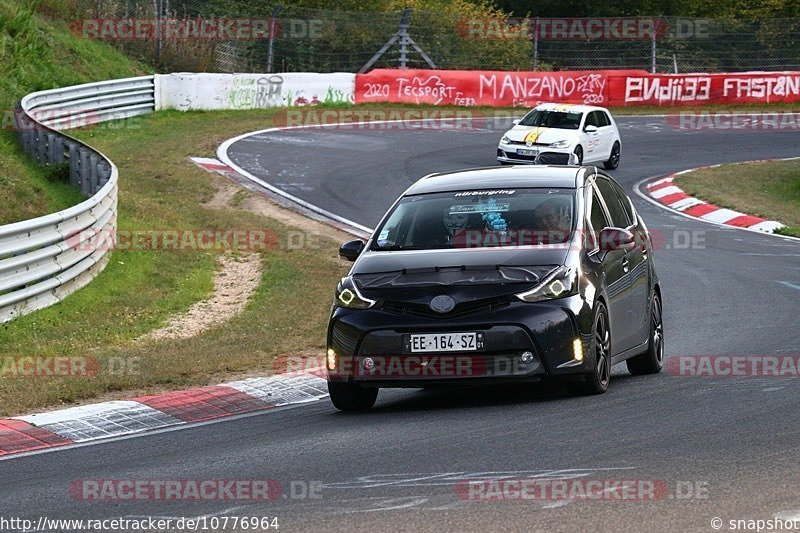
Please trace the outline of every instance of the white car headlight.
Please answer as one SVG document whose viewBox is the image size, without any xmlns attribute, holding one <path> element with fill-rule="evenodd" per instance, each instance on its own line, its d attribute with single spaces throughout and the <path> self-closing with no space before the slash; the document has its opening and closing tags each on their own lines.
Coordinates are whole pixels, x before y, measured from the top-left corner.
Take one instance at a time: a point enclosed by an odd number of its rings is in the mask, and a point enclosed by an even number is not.
<svg viewBox="0 0 800 533">
<path fill-rule="evenodd" d="M 552 271 L 543 281 L 532 290 L 523 293 L 515 294 L 521 300 L 530 303 L 566 297 L 576 294 L 578 285 L 577 282 L 577 270 L 573 268 L 568 268 L 564 266 L 560 266 Z"/>
<path fill-rule="evenodd" d="M 501 143 L 505 144 L 509 144 L 511 141 L 509 137 L 505 135 L 504 135 L 501 140 Z"/>
<path fill-rule="evenodd" d="M 559 140 L 561 141 L 554 142 L 548 145 L 549 148 L 566 148 L 570 146 L 571 142 L 572 141 L 566 140 Z"/>
<path fill-rule="evenodd" d="M 361 295 L 351 277 L 348 276 L 341 279 L 336 289 L 335 295 L 334 304 L 339 307 L 351 309 L 366 309 L 371 307 L 376 302 Z"/>
</svg>

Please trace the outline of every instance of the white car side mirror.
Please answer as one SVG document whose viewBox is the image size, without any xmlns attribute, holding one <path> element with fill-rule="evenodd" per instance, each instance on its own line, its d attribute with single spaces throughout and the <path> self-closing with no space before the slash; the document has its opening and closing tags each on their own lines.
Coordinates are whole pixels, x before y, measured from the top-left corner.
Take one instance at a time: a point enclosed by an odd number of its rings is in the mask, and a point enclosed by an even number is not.
<svg viewBox="0 0 800 533">
<path fill-rule="evenodd" d="M 592 125 L 587 125 L 583 128 L 586 133 L 590 133 L 597 132 L 598 130 L 598 128 L 596 126 Z"/>
<path fill-rule="evenodd" d="M 520 123 L 521 119 L 513 119 L 512 122 L 513 125 L 518 125 Z"/>
</svg>

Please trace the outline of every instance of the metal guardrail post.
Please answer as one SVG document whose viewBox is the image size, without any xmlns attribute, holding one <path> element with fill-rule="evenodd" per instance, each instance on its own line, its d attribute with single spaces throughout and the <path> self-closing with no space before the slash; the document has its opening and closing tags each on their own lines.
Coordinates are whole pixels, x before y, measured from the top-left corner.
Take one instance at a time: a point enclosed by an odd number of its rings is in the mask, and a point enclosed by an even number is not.
<svg viewBox="0 0 800 533">
<path fill-rule="evenodd" d="M 60 164 L 64 162 L 64 147 L 62 138 L 57 134 L 48 132 L 47 135 L 49 151 L 48 158 L 48 162 L 51 164 Z"/>
<path fill-rule="evenodd" d="M 99 157 L 94 153 L 90 153 L 89 156 L 89 194 L 94 195 L 99 188 L 99 173 L 98 169 Z"/>
<path fill-rule="evenodd" d="M 39 163 L 43 165 L 47 163 L 47 137 L 43 131 L 36 131 L 36 159 Z"/>
<path fill-rule="evenodd" d="M 110 178 L 111 174 L 111 166 L 102 159 L 100 159 L 98 163 L 98 171 L 99 179 L 98 188 L 102 187 L 107 183 Z"/>
<path fill-rule="evenodd" d="M 34 137 L 34 133 L 32 129 L 31 130 L 31 125 L 26 123 L 22 128 L 20 132 L 22 148 L 25 153 L 29 155 L 33 155 Z"/>
<path fill-rule="evenodd" d="M 67 141 L 68 154 L 70 169 L 70 183 L 74 186 L 79 187 L 81 183 L 80 172 L 80 163 L 79 146 L 75 143 L 71 141 Z"/>
<path fill-rule="evenodd" d="M 83 194 L 87 196 L 90 195 L 91 187 L 91 183 L 90 154 L 89 150 L 83 147 L 79 147 L 79 157 L 80 163 L 79 167 L 80 183 L 80 187 Z"/>
</svg>

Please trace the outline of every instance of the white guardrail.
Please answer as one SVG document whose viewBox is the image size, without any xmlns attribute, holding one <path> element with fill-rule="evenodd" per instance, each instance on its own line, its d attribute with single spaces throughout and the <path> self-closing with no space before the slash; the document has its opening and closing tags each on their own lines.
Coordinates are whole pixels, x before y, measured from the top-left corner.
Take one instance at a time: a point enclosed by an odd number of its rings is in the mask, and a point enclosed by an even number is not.
<svg viewBox="0 0 800 533">
<path fill-rule="evenodd" d="M 149 113 L 162 109 L 196 110 L 201 109 L 247 109 L 316 103 L 353 102 L 356 76 L 350 73 L 222 74 L 180 73 L 113 80 L 33 93 L 23 98 L 19 106 L 16 123 L 19 142 L 23 149 L 40 163 L 48 165 L 68 165 L 70 182 L 90 198 L 76 206 L 53 214 L 0 227 L 0 323 L 56 303 L 91 281 L 108 263 L 111 243 L 116 240 L 118 170 L 114 163 L 97 150 L 66 134 L 62 130 Z"/>
<path fill-rule="evenodd" d="M 23 98 L 17 112 L 16 123 L 19 142 L 24 150 L 42 164 L 69 166 L 70 182 L 90 198 L 71 208 L 38 218 L 0 226 L 0 323 L 53 304 L 85 285 L 106 266 L 109 254 L 109 246 L 81 245 L 95 234 L 114 236 L 116 227 L 118 169 L 108 158 L 90 146 L 59 131 L 73 127 L 153 112 L 155 108 L 155 76 L 147 76 L 77 86 L 33 93 Z"/>
</svg>

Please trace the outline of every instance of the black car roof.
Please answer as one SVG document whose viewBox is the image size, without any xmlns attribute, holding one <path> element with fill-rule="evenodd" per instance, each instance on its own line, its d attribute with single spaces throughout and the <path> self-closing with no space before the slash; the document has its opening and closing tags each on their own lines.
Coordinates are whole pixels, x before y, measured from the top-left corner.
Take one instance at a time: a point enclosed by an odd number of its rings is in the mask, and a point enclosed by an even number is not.
<svg viewBox="0 0 800 533">
<path fill-rule="evenodd" d="M 432 174 L 421 179 L 408 188 L 405 194 L 423 194 L 441 192 L 472 190 L 505 189 L 540 187 L 567 188 L 576 188 L 582 186 L 588 176 L 594 175 L 598 170 L 594 167 L 558 166 L 554 165 L 521 165 L 517 166 L 477 168 L 446 173 Z"/>
</svg>

